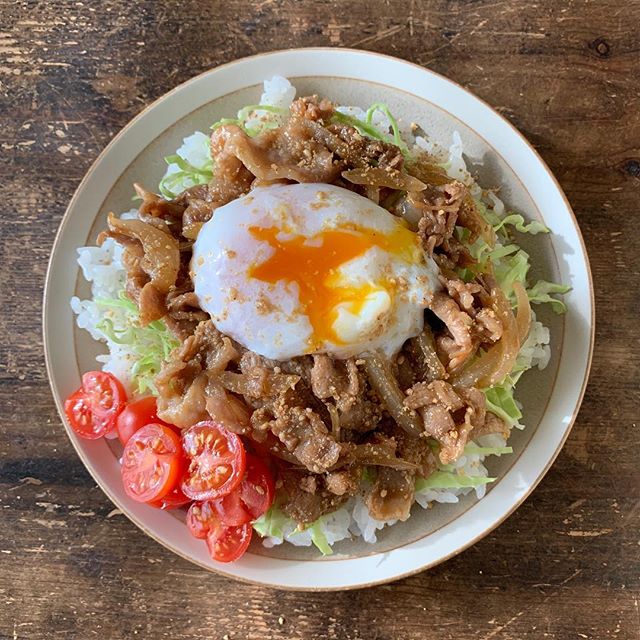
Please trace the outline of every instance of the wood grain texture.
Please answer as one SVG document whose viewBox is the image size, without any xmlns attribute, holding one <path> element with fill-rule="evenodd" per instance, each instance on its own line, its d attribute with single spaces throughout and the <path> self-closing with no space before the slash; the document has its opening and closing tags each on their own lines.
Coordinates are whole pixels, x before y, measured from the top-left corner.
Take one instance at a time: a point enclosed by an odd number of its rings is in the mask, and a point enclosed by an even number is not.
<svg viewBox="0 0 640 640">
<path fill-rule="evenodd" d="M 571 639 L 640 638 L 640 541 L 639 400 L 640 354 L 637 299 L 640 255 L 637 227 L 640 217 L 640 7 L 638 0 L 560 1 L 443 0 L 329 1 L 230 0 L 226 2 L 152 0 L 0 1 L 0 198 L 3 203 L 0 240 L 0 397 L 3 427 L 0 438 L 0 639 L 146 638 L 180 640 L 203 638 L 319 640 Z M 505 115 L 531 140 L 554 171 L 575 209 L 589 250 L 596 289 L 598 324 L 594 363 L 585 401 L 568 443 L 551 471 L 527 502 L 493 534 L 459 556 L 430 571 L 387 586 L 339 594 L 288 594 L 236 583 L 206 573 L 164 550 L 116 512 L 88 475 L 67 440 L 54 408 L 43 363 L 40 322 L 43 280 L 54 233 L 72 193 L 97 154 L 126 122 L 146 105 L 182 81 L 217 64 L 262 51 L 309 44 L 354 46 L 399 56 L 441 72 L 479 95 Z"/>
</svg>

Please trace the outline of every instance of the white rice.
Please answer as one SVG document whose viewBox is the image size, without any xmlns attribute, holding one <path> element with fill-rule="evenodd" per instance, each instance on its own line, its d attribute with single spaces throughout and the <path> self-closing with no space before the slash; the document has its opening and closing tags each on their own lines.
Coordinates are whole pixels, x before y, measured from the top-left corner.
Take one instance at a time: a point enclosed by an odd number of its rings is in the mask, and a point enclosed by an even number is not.
<svg viewBox="0 0 640 640">
<path fill-rule="evenodd" d="M 94 246 L 78 248 L 78 263 L 87 282 L 91 283 L 91 299 L 81 300 L 75 296 L 70 299 L 71 308 L 77 316 L 76 320 L 78 327 L 87 330 L 94 339 L 106 343 L 107 353 L 96 357 L 102 369 L 113 374 L 130 390 L 130 371 L 134 361 L 134 355 L 127 347 L 111 340 L 107 334 L 98 325 L 106 318 L 110 319 L 116 328 L 126 330 L 127 324 L 124 313 L 116 308 L 105 308 L 94 301 L 102 299 L 117 299 L 119 292 L 123 290 L 126 282 L 126 272 L 122 263 L 122 247 L 112 239 L 108 237 L 100 247 Z"/>
<path fill-rule="evenodd" d="M 87 281 L 91 283 L 92 299 L 82 300 L 73 296 L 71 303 L 79 327 L 87 330 L 93 338 L 106 344 L 109 353 L 97 357 L 103 369 L 111 372 L 130 387 L 130 369 L 136 357 L 130 347 L 112 341 L 97 325 L 107 316 L 117 330 L 125 330 L 127 326 L 125 315 L 117 309 L 105 309 L 94 301 L 101 298 L 117 298 L 125 283 L 126 275 L 122 262 L 122 248 L 109 238 L 99 247 L 85 247 L 78 249 L 78 262 Z M 382 522 L 371 517 L 361 497 L 353 497 L 340 509 L 321 518 L 318 526 L 330 545 L 346 538 L 359 537 L 369 543 L 376 543 L 378 531 L 396 521 Z M 462 142 L 458 133 L 454 131 L 452 143 L 448 149 L 427 138 L 416 137 L 415 144 L 439 160 L 450 176 L 465 183 L 474 197 L 486 196 L 497 215 L 504 215 L 504 205 L 493 192 L 483 192 L 467 169 L 463 156 Z M 542 370 L 548 363 L 550 354 L 548 329 L 534 317 L 530 333 L 518 357 L 518 365 L 528 368 L 535 365 Z M 416 492 L 415 499 L 420 507 L 427 508 L 433 503 L 453 504 L 474 490 L 478 500 L 484 496 L 487 486 L 483 484 L 473 488 L 447 489 L 425 489 Z M 199 170 L 211 164 L 208 135 L 197 132 L 185 139 L 176 153 Z M 265 82 L 260 104 L 288 109 L 295 96 L 295 90 L 285 78 L 275 77 Z M 270 547 L 286 541 L 297 546 L 308 546 L 312 544 L 312 533 L 310 529 L 299 531 L 294 521 L 288 521 L 283 528 L 283 536 L 264 538 L 265 546 Z M 451 466 L 456 473 L 474 477 L 488 477 L 488 471 L 484 464 L 485 456 L 477 453 L 465 453 Z M 506 443 L 501 435 L 496 434 L 479 438 L 476 445 L 486 447 L 503 447 Z M 388 131 L 390 122 L 382 112 L 376 111 L 371 123 L 382 132 Z M 366 111 L 358 107 L 338 107 L 339 111 L 364 120 Z M 254 126 L 273 115 L 265 111 L 256 111 L 248 126 Z M 167 176 L 181 169 L 173 163 L 167 170 Z M 135 216 L 136 211 L 126 212 L 125 217 Z M 185 188 L 193 185 L 186 181 Z"/>
</svg>

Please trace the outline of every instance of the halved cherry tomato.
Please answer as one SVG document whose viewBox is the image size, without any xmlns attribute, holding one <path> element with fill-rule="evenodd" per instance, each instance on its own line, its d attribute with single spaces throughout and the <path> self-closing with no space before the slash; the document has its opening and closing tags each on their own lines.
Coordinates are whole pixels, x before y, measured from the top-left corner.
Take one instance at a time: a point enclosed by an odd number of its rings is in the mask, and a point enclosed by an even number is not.
<svg viewBox="0 0 640 640">
<path fill-rule="evenodd" d="M 245 469 L 245 449 L 238 435 L 211 421 L 204 421 L 193 426 L 182 433 L 183 447 L 189 463 L 188 469 L 181 483 L 181 487 L 185 495 L 195 500 L 207 500 L 219 498 L 229 494 L 241 482 Z"/>
<path fill-rule="evenodd" d="M 251 520 L 255 520 L 264 514 L 271 506 L 273 502 L 275 493 L 275 487 L 273 478 L 271 472 L 265 463 L 257 457 L 247 453 L 245 476 L 238 490 L 241 499 L 251 516 Z"/>
<path fill-rule="evenodd" d="M 110 373 L 98 371 L 86 372 L 82 377 L 82 386 L 68 397 L 65 403 L 65 413 L 74 431 L 80 436 L 87 439 L 97 439 L 114 430 L 117 417 L 124 407 L 126 400 L 126 393 L 121 383 Z"/>
<path fill-rule="evenodd" d="M 158 500 L 154 500 L 147 503 L 149 505 L 162 510 L 167 510 L 176 509 L 186 505 L 192 502 L 190 498 L 186 497 L 178 484 L 174 489 Z"/>
<path fill-rule="evenodd" d="M 157 417 L 156 399 L 152 396 L 148 396 L 127 404 L 118 417 L 116 422 L 116 426 L 118 437 L 123 446 L 127 443 L 131 436 L 138 430 L 148 424 L 155 423 L 166 424 Z"/>
<path fill-rule="evenodd" d="M 250 523 L 239 526 L 229 526 L 219 525 L 209 530 L 206 539 L 207 546 L 210 554 L 213 559 L 220 562 L 231 562 L 236 560 L 244 554 L 250 543 L 252 535 L 253 529 Z"/>
<path fill-rule="evenodd" d="M 223 524 L 229 526 L 240 526 L 252 520 L 252 515 L 243 502 L 240 492 L 242 485 L 226 496 L 212 502 Z"/>
<path fill-rule="evenodd" d="M 170 427 L 160 424 L 149 424 L 134 433 L 125 446 L 122 457 L 121 472 L 125 491 L 132 499 L 142 502 L 149 502 L 161 499 L 175 488 L 184 470 L 185 464 L 179 436 Z"/>
<path fill-rule="evenodd" d="M 186 521 L 187 526 L 191 534 L 198 539 L 205 539 L 210 529 L 219 525 L 219 517 L 215 508 L 210 500 L 202 502 L 193 502 L 190 506 L 187 512 Z"/>
</svg>

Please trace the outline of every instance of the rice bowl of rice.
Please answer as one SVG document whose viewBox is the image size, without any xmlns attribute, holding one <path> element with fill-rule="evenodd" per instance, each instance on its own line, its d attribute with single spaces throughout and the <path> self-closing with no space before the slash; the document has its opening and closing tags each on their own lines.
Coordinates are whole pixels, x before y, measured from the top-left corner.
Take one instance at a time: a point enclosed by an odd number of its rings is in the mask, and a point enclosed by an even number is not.
<svg viewBox="0 0 640 640">
<path fill-rule="evenodd" d="M 135 322 L 136 309 L 122 295 L 127 277 L 121 246 L 110 237 L 99 248 L 92 245 L 110 210 L 126 221 L 137 214 L 130 210 L 132 182 L 145 182 L 167 199 L 208 180 L 214 169 L 208 144 L 211 124 L 235 115 L 246 132 L 261 129 L 272 110 L 287 110 L 296 96 L 316 94 L 329 97 L 343 117 L 374 128 L 383 136 L 392 136 L 397 129 L 407 147 L 428 153 L 451 179 L 463 183 L 496 230 L 495 260 L 501 278 L 525 282 L 534 312 L 508 381 L 487 394 L 487 407 L 510 428 L 470 439 L 459 456 L 417 481 L 411 517 L 402 522 L 373 517 L 359 492 L 305 527 L 281 511 L 272 511 L 253 526 L 262 537 L 234 566 L 214 563 L 185 533 L 181 517 L 132 503 L 119 489 L 118 448 L 112 441 L 84 442 L 69 434 L 87 467 L 110 498 L 144 530 L 177 553 L 205 567 L 244 580 L 297 589 L 339 589 L 379 583 L 426 568 L 462 550 L 502 521 L 530 492 L 556 456 L 569 431 L 583 393 L 590 360 L 593 325 L 590 275 L 577 225 L 561 191 L 546 168 L 520 135 L 484 104 L 446 80 L 404 62 L 360 52 L 332 50 L 303 50 L 260 56 L 215 69 L 179 87 L 146 110 L 115 139 L 83 181 L 64 219 L 53 254 L 47 282 L 45 313 L 45 337 L 50 378 L 58 404 L 72 390 L 81 372 L 98 367 L 115 374 L 138 393 L 155 393 L 155 377 L 168 353 L 177 346 L 175 336 L 162 325 L 142 329 Z M 382 102 L 386 108 L 369 110 L 369 106 Z M 245 105 L 261 105 L 267 109 L 247 109 Z M 373 59 L 377 70 L 366 69 Z"/>
</svg>

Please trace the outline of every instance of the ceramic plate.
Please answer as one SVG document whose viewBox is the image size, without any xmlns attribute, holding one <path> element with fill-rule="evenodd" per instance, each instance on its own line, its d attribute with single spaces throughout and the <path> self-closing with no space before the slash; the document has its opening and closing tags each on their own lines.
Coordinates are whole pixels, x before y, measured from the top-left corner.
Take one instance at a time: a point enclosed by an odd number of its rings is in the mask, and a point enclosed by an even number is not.
<svg viewBox="0 0 640 640">
<path fill-rule="evenodd" d="M 528 372 L 517 387 L 527 429 L 512 435 L 513 455 L 488 460 L 488 468 L 498 478 L 481 501 L 468 496 L 456 505 L 439 505 L 428 511 L 415 507 L 410 520 L 382 531 L 375 546 L 355 541 L 336 544 L 334 555 L 322 559 L 314 550 L 284 545 L 268 551 L 257 541 L 240 561 L 225 566 L 209 559 L 205 545 L 189 535 L 179 514 L 162 512 L 132 501 L 123 493 L 115 446 L 112 442 L 79 440 L 64 422 L 68 435 L 85 465 L 107 496 L 143 531 L 179 555 L 206 568 L 238 579 L 282 588 L 321 590 L 354 588 L 389 581 L 435 565 L 471 545 L 497 526 L 527 497 L 551 465 L 567 437 L 584 392 L 591 356 L 594 324 L 592 287 L 587 257 L 577 223 L 564 194 L 543 161 L 517 130 L 481 100 L 439 75 L 404 61 L 361 51 L 334 49 L 304 49 L 269 53 L 223 65 L 182 84 L 143 111 L 104 150 L 80 184 L 62 221 L 51 257 L 45 291 L 44 334 L 48 372 L 59 411 L 66 396 L 79 386 L 81 372 L 94 368 L 99 346 L 84 332 L 76 329 L 69 303 L 71 296 L 89 293 L 76 264 L 76 247 L 94 243 L 110 209 L 119 212 L 130 208 L 134 180 L 154 188 L 165 170 L 163 157 L 174 152 L 184 137 L 196 130 L 207 131 L 211 123 L 259 100 L 262 80 L 277 74 L 289 77 L 301 95 L 318 93 L 338 103 L 364 106 L 382 100 L 405 122 L 416 122 L 436 140 L 448 146 L 454 131 L 460 132 L 468 159 L 483 186 L 501 186 L 501 195 L 508 206 L 545 223 L 553 233 L 523 238 L 522 245 L 532 256 L 533 278 L 556 280 L 573 286 L 566 298 L 569 312 L 562 317 L 537 307 L 540 319 L 552 329 L 552 358 L 546 370 Z"/>
</svg>

